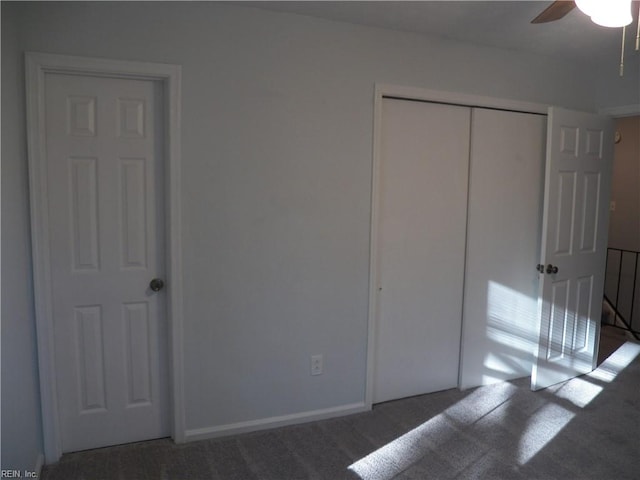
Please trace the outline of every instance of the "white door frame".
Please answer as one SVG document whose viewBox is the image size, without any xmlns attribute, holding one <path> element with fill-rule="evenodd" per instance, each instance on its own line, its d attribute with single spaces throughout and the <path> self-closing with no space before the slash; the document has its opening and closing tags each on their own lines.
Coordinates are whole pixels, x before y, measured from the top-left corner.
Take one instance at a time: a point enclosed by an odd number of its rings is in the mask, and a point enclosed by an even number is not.
<svg viewBox="0 0 640 480">
<path fill-rule="evenodd" d="M 389 97 L 473 107 L 480 107 L 509 110 L 547 115 L 548 105 L 460 93 L 384 84 L 376 84 L 374 98 L 374 122 L 372 179 L 370 249 L 369 303 L 367 351 L 367 366 L 365 404 L 367 408 L 371 408 L 373 401 L 373 385 L 375 377 L 374 367 L 375 363 L 375 348 L 377 333 L 378 304 L 380 284 L 379 279 L 379 262 L 378 229 L 379 221 L 381 150 L 382 103 L 383 97 Z M 461 343 L 460 353 L 462 357 L 464 347 Z"/>
<path fill-rule="evenodd" d="M 62 454 L 61 434 L 58 414 L 53 333 L 51 274 L 50 267 L 48 197 L 47 187 L 45 113 L 45 75 L 49 73 L 72 74 L 147 80 L 161 82 L 164 88 L 163 96 L 164 128 L 163 160 L 165 165 L 165 235 L 167 248 L 165 254 L 167 285 L 167 316 L 169 336 L 169 359 L 171 419 L 172 438 L 178 443 L 185 440 L 183 360 L 182 271 L 181 258 L 181 214 L 180 153 L 181 67 L 177 65 L 127 61 L 27 52 L 25 56 L 27 117 L 28 160 L 29 172 L 34 290 L 44 449 L 46 464 L 58 461 Z"/>
</svg>

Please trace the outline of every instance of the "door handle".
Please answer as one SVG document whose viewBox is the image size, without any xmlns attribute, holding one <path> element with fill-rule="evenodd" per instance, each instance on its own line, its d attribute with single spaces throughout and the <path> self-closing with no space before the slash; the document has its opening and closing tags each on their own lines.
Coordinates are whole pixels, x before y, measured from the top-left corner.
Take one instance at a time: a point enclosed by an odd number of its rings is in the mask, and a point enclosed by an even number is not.
<svg viewBox="0 0 640 480">
<path fill-rule="evenodd" d="M 545 266 L 543 264 L 539 264 L 536 266 L 536 270 L 540 273 L 544 274 L 544 272 Z"/>
<path fill-rule="evenodd" d="M 558 267 L 551 264 L 548 264 L 546 268 L 546 273 L 549 274 L 554 274 L 558 273 Z"/>
<path fill-rule="evenodd" d="M 153 278 L 150 282 L 149 286 L 152 291 L 157 292 L 161 290 L 164 286 L 164 284 L 163 280 L 158 278 Z"/>
</svg>

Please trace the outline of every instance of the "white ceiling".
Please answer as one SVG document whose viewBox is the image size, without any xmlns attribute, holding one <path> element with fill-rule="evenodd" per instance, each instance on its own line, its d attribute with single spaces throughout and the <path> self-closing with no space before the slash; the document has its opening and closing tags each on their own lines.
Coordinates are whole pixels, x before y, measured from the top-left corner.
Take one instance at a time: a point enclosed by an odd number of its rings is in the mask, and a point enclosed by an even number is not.
<svg viewBox="0 0 640 480">
<path fill-rule="evenodd" d="M 564 59 L 571 59 L 594 65 L 618 65 L 620 54 L 622 28 L 612 29 L 597 26 L 576 8 L 562 19 L 554 22 L 534 25 L 529 22 L 553 2 L 545 1 L 396 1 L 271 1 L 241 2 L 245 5 L 266 9 L 318 17 L 345 22 L 438 36 L 485 45 L 527 51 Z M 640 65 L 640 53 L 632 50 L 635 40 L 639 1 L 633 5 L 634 22 L 627 30 L 626 54 L 627 62 L 633 69 Z"/>
</svg>

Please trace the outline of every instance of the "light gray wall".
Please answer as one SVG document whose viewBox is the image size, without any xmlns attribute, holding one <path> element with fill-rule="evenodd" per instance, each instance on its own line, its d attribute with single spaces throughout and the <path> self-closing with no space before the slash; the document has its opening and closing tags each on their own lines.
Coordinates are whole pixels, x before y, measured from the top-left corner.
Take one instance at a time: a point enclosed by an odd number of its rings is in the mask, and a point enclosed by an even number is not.
<svg viewBox="0 0 640 480">
<path fill-rule="evenodd" d="M 614 161 L 612 179 L 612 191 L 611 200 L 616 201 L 616 210 L 610 213 L 609 236 L 609 247 L 640 251 L 640 116 L 620 118 L 616 120 L 616 129 L 622 136 L 621 141 L 615 145 L 614 154 Z"/>
<path fill-rule="evenodd" d="M 608 62 L 602 65 L 591 75 L 595 80 L 596 89 L 594 99 L 597 109 L 635 106 L 634 113 L 640 113 L 640 54 L 634 50 L 635 36 L 631 34 L 631 29 L 627 28 L 626 38 L 624 76 L 619 75 L 620 51 L 612 51 Z"/>
<path fill-rule="evenodd" d="M 608 246 L 614 248 L 633 251 L 640 251 L 640 116 L 616 119 L 615 127 L 622 137 L 620 142 L 615 145 L 613 170 L 611 199 L 617 204 L 615 210 L 610 213 Z M 633 319 L 631 319 L 631 306 L 636 264 L 636 259 L 633 253 L 624 253 L 621 260 L 619 252 L 611 251 L 608 260 L 605 293 L 612 302 L 617 302 L 618 309 L 627 322 L 631 321 L 635 330 L 640 329 L 640 284 L 636 284 L 635 303 L 633 310 Z"/>
<path fill-rule="evenodd" d="M 374 82 L 381 82 L 486 95 L 591 110 L 595 109 L 595 86 L 588 68 L 506 50 L 484 48 L 450 41 L 211 2 L 124 2 L 106 3 L 90 2 L 2 4 L 3 23 L 20 30 L 19 54 L 26 50 L 182 64 L 183 68 L 183 214 L 186 411 L 187 429 L 199 429 L 362 402 L 365 388 L 373 106 Z M 13 139 L 3 150 L 3 258 L 3 279 L 11 278 L 14 301 L 3 310 L 3 348 L 7 334 L 22 357 L 17 374 L 29 387 L 27 403 L 34 403 L 35 367 L 27 210 L 28 200 L 23 101 L 21 64 L 3 54 L 3 93 L 14 100 L 2 104 L 3 117 L 17 120 L 3 128 Z M 317 378 L 309 376 L 309 354 L 325 354 L 325 373 Z M 16 450 L 29 453 L 29 442 L 39 446 L 40 434 L 33 432 Z M 3 417 L 6 402 L 18 402 L 17 394 L 3 390 Z M 7 352 L 2 348 L 3 370 Z"/>
<path fill-rule="evenodd" d="M 25 142 L 24 83 L 22 73 L 23 62 L 18 47 L 19 26 L 7 5 L 2 3 L 2 82 L 1 101 L 2 107 L 1 178 L 2 230 L 1 327 L 1 469 L 33 470 L 42 451 L 42 441 L 36 346 L 36 338 L 32 288 L 29 217 L 27 190 L 27 166 L 25 152 Z"/>
</svg>

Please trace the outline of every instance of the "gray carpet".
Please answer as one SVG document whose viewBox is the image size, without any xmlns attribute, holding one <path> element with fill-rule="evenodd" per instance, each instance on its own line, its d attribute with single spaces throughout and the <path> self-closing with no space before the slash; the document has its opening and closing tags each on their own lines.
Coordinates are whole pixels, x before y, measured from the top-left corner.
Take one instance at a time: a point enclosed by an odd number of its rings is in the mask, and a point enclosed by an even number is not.
<svg viewBox="0 0 640 480">
<path fill-rule="evenodd" d="M 640 479 L 640 345 L 627 342 L 590 374 L 539 392 L 530 392 L 528 378 L 465 391 L 451 390 L 376 405 L 371 412 L 318 422 L 220 439 L 177 445 L 166 439 L 64 455 L 60 462 L 43 470 L 44 480 L 155 479 L 287 480 L 292 479 L 370 479 L 375 480 L 402 479 L 581 479 L 613 480 Z"/>
</svg>

